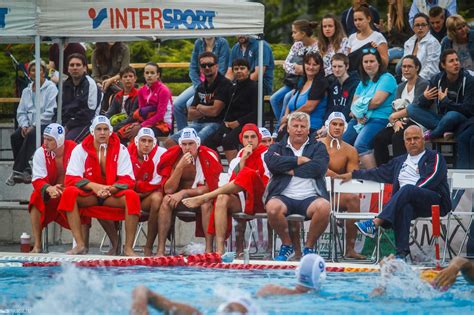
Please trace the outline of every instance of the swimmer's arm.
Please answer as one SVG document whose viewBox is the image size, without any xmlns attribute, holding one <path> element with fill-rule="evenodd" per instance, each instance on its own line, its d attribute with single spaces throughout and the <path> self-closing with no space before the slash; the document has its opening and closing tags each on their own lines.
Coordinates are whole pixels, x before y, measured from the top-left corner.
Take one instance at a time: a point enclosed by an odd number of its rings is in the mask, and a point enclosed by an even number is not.
<svg viewBox="0 0 474 315">
<path fill-rule="evenodd" d="M 183 168 L 179 167 L 177 167 L 172 171 L 171 175 L 164 185 L 163 189 L 165 194 L 172 194 L 176 192 L 179 186 L 179 184 L 181 180 Z"/>
<path fill-rule="evenodd" d="M 174 302 L 160 295 L 155 293 L 147 288 L 143 286 L 138 286 L 133 292 L 133 302 L 132 307 L 131 314 L 148 314 L 147 304 L 151 306 L 157 310 L 162 311 L 166 314 L 181 314 L 185 315 L 196 314 L 201 314 L 197 309 L 189 305 Z"/>
<path fill-rule="evenodd" d="M 288 288 L 276 285 L 269 284 L 261 288 L 256 294 L 257 297 L 263 297 L 277 295 L 291 295 L 302 294 L 307 292 L 311 290 L 311 289 L 298 285 L 294 288 Z"/>
<path fill-rule="evenodd" d="M 474 284 L 474 264 L 466 258 L 459 257 L 455 257 L 451 262 L 448 267 L 441 271 L 435 279 L 434 281 L 437 287 L 451 286 L 456 280 L 457 275 L 460 270 L 463 276 L 469 284 Z"/>
<path fill-rule="evenodd" d="M 354 147 L 350 147 L 349 153 L 348 156 L 348 161 L 346 166 L 346 170 L 347 172 L 351 172 L 359 169 L 359 156 L 356 149 Z"/>
<path fill-rule="evenodd" d="M 328 168 L 327 173 L 326 171 L 326 176 L 333 178 L 337 175 L 338 175 L 338 174 Z"/>
</svg>

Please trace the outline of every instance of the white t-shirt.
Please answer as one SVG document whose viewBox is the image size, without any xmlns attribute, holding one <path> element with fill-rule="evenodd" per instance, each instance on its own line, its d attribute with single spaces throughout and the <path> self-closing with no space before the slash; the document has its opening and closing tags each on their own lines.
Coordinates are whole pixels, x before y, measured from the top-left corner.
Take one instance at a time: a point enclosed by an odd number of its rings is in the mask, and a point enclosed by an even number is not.
<svg viewBox="0 0 474 315">
<path fill-rule="evenodd" d="M 311 178 L 303 178 L 295 176 L 292 176 L 291 180 L 287 187 L 283 190 L 282 195 L 292 199 L 299 200 L 303 200 L 310 197 L 323 195 L 318 189 L 316 184 L 316 180 Z M 308 143 L 309 139 L 303 144 L 299 150 L 298 150 L 293 147 L 288 139 L 287 145 L 293 152 L 296 157 L 301 157 L 305 147 Z"/>
<path fill-rule="evenodd" d="M 348 45 L 352 53 L 363 46 L 368 43 L 374 42 L 378 45 L 382 44 L 383 43 L 387 43 L 387 42 L 384 36 L 380 33 L 376 31 L 373 31 L 371 35 L 369 35 L 366 39 L 360 40 L 357 37 L 357 33 L 351 34 L 348 40 Z"/>
<path fill-rule="evenodd" d="M 413 103 L 414 97 L 414 95 L 415 87 L 412 88 L 410 92 L 408 92 L 408 84 L 406 84 L 401 94 L 401 99 L 404 99 L 409 101 L 409 103 Z"/>
<path fill-rule="evenodd" d="M 425 153 L 425 150 L 419 154 L 415 156 L 408 155 L 407 158 L 403 164 L 399 174 L 398 180 L 400 185 L 400 188 L 407 184 L 416 185 L 416 184 L 420 178 L 418 163 L 421 158 Z"/>
</svg>

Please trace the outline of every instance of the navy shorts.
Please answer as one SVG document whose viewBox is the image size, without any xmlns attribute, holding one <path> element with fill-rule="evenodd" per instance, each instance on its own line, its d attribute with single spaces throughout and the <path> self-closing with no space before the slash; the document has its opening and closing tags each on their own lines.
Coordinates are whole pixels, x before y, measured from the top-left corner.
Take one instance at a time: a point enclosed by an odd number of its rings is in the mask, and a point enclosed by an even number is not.
<svg viewBox="0 0 474 315">
<path fill-rule="evenodd" d="M 307 210 L 312 202 L 321 197 L 316 195 L 302 200 L 298 200 L 287 197 L 282 195 L 279 195 L 274 197 L 280 200 L 284 203 L 287 208 L 287 211 L 286 216 L 287 216 L 296 214 L 304 216 L 307 220 L 311 219 L 307 217 Z"/>
</svg>

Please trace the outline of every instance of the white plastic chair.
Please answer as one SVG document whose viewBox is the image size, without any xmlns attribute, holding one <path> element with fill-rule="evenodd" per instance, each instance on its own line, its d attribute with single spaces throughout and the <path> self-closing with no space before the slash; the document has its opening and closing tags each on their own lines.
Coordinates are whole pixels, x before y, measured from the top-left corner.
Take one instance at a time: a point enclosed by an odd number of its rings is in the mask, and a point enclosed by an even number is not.
<svg viewBox="0 0 474 315">
<path fill-rule="evenodd" d="M 381 211 L 383 204 L 383 200 L 384 184 L 366 180 L 360 180 L 354 179 L 344 183 L 339 179 L 334 179 L 333 184 L 331 202 L 331 253 L 332 261 L 338 261 L 338 247 L 341 252 L 340 255 L 342 257 L 345 250 L 345 223 L 342 224 L 342 245 L 339 241 L 338 220 L 342 221 L 349 220 L 367 220 L 374 219 L 379 213 L 367 212 L 353 213 L 340 211 L 340 202 L 341 194 L 345 193 L 350 194 L 373 193 L 378 194 L 378 211 Z M 376 245 L 372 257 L 371 262 L 378 263 L 380 256 L 380 240 L 382 235 L 380 227 L 377 234 Z M 365 260 L 356 260 L 359 262 L 368 262 Z"/>
</svg>

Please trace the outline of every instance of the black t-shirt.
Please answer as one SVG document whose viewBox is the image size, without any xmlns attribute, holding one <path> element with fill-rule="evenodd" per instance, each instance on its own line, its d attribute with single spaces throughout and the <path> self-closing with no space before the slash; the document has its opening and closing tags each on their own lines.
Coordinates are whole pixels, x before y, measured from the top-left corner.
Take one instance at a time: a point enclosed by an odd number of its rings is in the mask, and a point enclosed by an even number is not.
<svg viewBox="0 0 474 315">
<path fill-rule="evenodd" d="M 212 84 L 208 85 L 207 81 L 202 82 L 197 88 L 195 94 L 193 101 L 192 106 L 196 106 L 199 104 L 206 106 L 213 106 L 214 100 L 218 100 L 224 102 L 227 106 L 229 98 L 229 90 L 232 85 L 231 81 L 224 77 L 222 74 L 218 73 L 216 78 Z M 222 122 L 223 120 L 225 110 L 223 109 L 219 115 L 215 117 L 203 117 L 197 120 L 198 123 L 217 122 Z"/>
<path fill-rule="evenodd" d="M 248 79 L 234 83 L 229 90 L 229 101 L 224 112 L 224 121 L 231 122 L 237 120 L 241 126 L 247 123 L 257 123 L 258 93 L 258 87 L 257 82 L 249 79 Z"/>
</svg>

